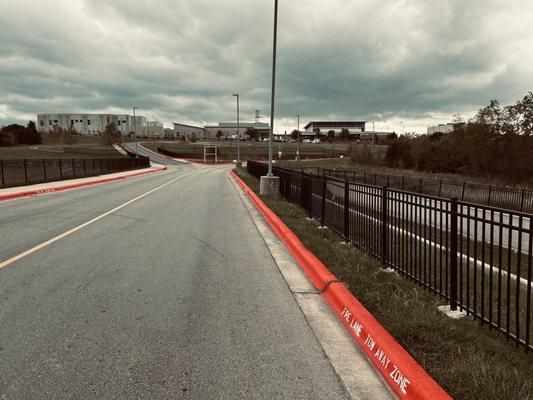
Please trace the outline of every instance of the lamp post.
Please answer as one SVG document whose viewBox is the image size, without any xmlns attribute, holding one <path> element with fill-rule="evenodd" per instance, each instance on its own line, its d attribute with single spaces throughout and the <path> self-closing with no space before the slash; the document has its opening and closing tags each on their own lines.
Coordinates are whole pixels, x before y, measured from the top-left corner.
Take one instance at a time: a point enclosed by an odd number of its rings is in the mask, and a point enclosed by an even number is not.
<svg viewBox="0 0 533 400">
<path fill-rule="evenodd" d="M 272 169 L 273 147 L 274 124 L 275 110 L 275 93 L 276 71 L 277 40 L 277 33 L 278 11 L 278 0 L 275 0 L 273 38 L 273 49 L 272 72 L 272 79 L 271 102 L 271 121 L 269 143 L 268 176 L 273 176 Z"/>
<path fill-rule="evenodd" d="M 300 115 L 297 115 L 297 121 L 298 119 L 297 126 L 298 126 L 297 133 L 297 144 L 296 157 L 296 161 L 299 161 L 300 159 L 300 138 Z"/>
<path fill-rule="evenodd" d="M 239 98 L 239 94 L 233 94 L 234 98 L 235 96 L 237 100 L 237 158 L 236 162 L 237 166 L 239 165 L 240 161 L 240 109 Z"/>
<path fill-rule="evenodd" d="M 138 146 L 136 132 L 136 109 L 138 109 L 139 108 L 134 106 L 133 109 L 133 114 L 134 130 L 134 134 L 135 152 L 137 158 L 138 156 Z"/>
<path fill-rule="evenodd" d="M 373 126 L 372 133 L 372 154 L 374 153 L 374 149 L 375 135 L 375 123 L 373 120 L 372 125 Z"/>
<path fill-rule="evenodd" d="M 275 93 L 276 71 L 277 36 L 278 6 L 278 0 L 275 0 L 274 9 L 273 49 L 272 70 L 271 110 L 270 123 L 269 151 L 268 152 L 268 172 L 266 176 L 261 176 L 260 185 L 260 194 L 275 197 L 279 197 L 280 184 L 279 177 L 273 175 L 273 170 L 272 166 L 273 162 L 273 146 L 275 107 Z"/>
</svg>

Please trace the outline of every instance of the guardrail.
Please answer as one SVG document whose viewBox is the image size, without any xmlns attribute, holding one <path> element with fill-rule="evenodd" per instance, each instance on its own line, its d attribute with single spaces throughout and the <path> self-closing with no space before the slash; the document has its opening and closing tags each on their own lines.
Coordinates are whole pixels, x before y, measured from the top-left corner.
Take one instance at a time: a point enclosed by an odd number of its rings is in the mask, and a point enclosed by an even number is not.
<svg viewBox="0 0 533 400">
<path fill-rule="evenodd" d="M 280 192 L 282 196 L 305 209 L 308 214 L 343 237 L 345 241 L 354 245 L 380 260 L 383 265 L 392 269 L 448 302 L 452 310 L 462 310 L 485 326 L 500 333 L 528 351 L 533 349 L 531 327 L 532 311 L 531 306 L 533 239 L 533 215 L 449 198 L 427 195 L 381 186 L 357 183 L 346 179 L 275 166 L 272 172 L 280 178 Z M 247 167 L 250 174 L 259 177 L 267 172 L 266 164 L 249 161 Z"/>
<path fill-rule="evenodd" d="M 326 175 L 357 182 L 378 186 L 387 186 L 392 188 L 441 197 L 451 198 L 455 197 L 463 201 L 531 213 L 533 213 L 533 190 L 522 188 L 511 188 L 473 183 L 464 181 L 462 182 L 446 180 L 427 179 L 410 177 L 402 175 L 392 175 L 354 171 L 341 169 L 324 169 L 322 170 Z"/>
<path fill-rule="evenodd" d="M 130 158 L 105 158 L 83 159 L 16 159 L 10 160 L 0 159 L 0 188 L 19 186 L 46 182 L 85 177 L 140 168 L 146 168 L 150 166 L 149 159 L 144 157 Z"/>
</svg>

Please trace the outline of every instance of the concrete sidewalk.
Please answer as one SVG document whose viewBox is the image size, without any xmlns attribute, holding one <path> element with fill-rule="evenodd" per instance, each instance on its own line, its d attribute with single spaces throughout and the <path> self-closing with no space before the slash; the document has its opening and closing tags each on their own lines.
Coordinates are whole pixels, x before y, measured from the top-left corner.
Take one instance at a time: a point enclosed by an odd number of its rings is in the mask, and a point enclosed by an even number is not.
<svg viewBox="0 0 533 400">
<path fill-rule="evenodd" d="M 12 195 L 16 197 L 28 196 L 32 195 L 54 191 L 58 188 L 62 190 L 95 184 L 107 182 L 120 179 L 126 179 L 128 178 L 164 170 L 168 167 L 155 163 L 151 163 L 151 167 L 147 168 L 131 170 L 108 174 L 104 174 L 95 176 L 80 178 L 56 181 L 30 185 L 5 188 L 0 190 L 0 202 L 4 196 L 5 197 Z"/>
</svg>

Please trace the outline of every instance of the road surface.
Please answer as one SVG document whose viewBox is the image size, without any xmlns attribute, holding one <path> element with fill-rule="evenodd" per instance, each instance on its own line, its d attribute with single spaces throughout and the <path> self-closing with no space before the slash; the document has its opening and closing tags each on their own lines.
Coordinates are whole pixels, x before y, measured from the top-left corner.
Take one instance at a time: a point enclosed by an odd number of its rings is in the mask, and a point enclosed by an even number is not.
<svg viewBox="0 0 533 400">
<path fill-rule="evenodd" d="M 344 399 L 347 394 L 277 268 L 270 254 L 226 174 L 227 167 L 199 168 L 184 164 L 159 173 L 120 182 L 0 203 L 0 263 L 16 258 L 0 269 L 0 399 L 6 399 L 309 399 Z M 54 238 L 52 243 L 18 259 L 25 251 Z M 94 221 L 79 229 L 70 231 L 88 221 Z"/>
<path fill-rule="evenodd" d="M 183 161 L 172 160 L 165 157 L 160 156 L 153 152 L 148 151 L 141 146 L 134 143 L 125 143 L 123 146 L 133 153 L 138 154 L 145 157 L 149 157 L 151 161 L 156 163 L 170 165 L 183 165 L 187 163 Z"/>
</svg>

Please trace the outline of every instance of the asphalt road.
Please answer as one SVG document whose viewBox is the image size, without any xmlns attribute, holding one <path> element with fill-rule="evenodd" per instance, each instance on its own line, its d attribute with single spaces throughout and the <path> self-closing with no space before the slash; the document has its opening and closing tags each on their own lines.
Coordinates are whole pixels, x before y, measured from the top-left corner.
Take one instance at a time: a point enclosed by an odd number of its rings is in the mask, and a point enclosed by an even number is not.
<svg viewBox="0 0 533 400">
<path fill-rule="evenodd" d="M 167 171 L 126 181 L 0 203 L 0 263 L 179 177 L 183 177 L 6 266 L 0 270 L 0 399 L 340 399 L 345 398 L 346 394 L 271 257 L 269 252 L 226 175 L 227 167 L 198 168 L 182 164 Z"/>
<path fill-rule="evenodd" d="M 164 157 L 159 156 L 156 154 L 148 151 L 134 143 L 125 143 L 124 146 L 130 151 L 134 153 L 138 154 L 142 156 L 149 157 L 151 161 L 156 163 L 170 165 L 184 165 L 187 163 L 181 161 L 171 160 Z"/>
</svg>

